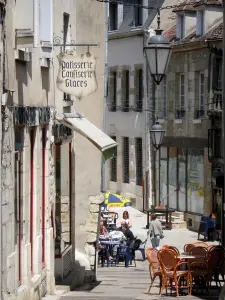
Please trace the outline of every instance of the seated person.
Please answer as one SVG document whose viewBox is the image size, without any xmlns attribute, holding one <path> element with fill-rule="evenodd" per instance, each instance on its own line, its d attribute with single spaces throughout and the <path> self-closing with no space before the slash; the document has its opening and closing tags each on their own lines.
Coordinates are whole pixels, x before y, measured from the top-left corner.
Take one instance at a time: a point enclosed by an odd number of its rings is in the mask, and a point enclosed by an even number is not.
<svg viewBox="0 0 225 300">
<path fill-rule="evenodd" d="M 112 260 L 113 258 L 110 254 L 108 247 L 104 246 L 106 245 L 101 245 L 101 244 L 100 240 L 98 243 L 99 255 L 102 256 L 103 256 L 104 251 L 105 251 L 107 260 Z"/>
<path fill-rule="evenodd" d="M 128 211 L 124 211 L 123 213 L 123 217 L 122 217 L 120 222 L 121 226 L 124 224 L 126 224 L 128 227 L 129 228 L 133 227 L 132 226 L 131 220 L 130 220 Z"/>
<path fill-rule="evenodd" d="M 99 238 L 100 239 L 104 240 L 108 240 L 109 235 L 107 230 L 101 221 L 100 223 Z"/>
</svg>

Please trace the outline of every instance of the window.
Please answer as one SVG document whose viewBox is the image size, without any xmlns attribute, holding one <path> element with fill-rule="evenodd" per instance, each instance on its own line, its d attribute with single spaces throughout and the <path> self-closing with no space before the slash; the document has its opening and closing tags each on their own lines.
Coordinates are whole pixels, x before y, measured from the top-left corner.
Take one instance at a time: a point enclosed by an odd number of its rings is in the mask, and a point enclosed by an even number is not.
<svg viewBox="0 0 225 300">
<path fill-rule="evenodd" d="M 125 112 L 129 112 L 129 85 L 130 87 L 129 80 L 129 70 L 125 70 L 127 71 L 123 71 L 122 86 L 122 100 L 121 98 L 122 106 L 122 111 Z"/>
<path fill-rule="evenodd" d="M 167 80 L 166 75 L 163 80 L 163 105 L 162 109 L 163 115 L 162 114 L 164 120 L 165 119 L 167 118 Z"/>
<path fill-rule="evenodd" d="M 220 56 L 215 55 L 213 62 L 213 90 L 218 90 L 218 91 L 222 90 L 222 57 Z"/>
<path fill-rule="evenodd" d="M 52 45 L 53 41 L 53 0 L 39 0 L 40 16 L 40 41 L 42 45 L 43 46 L 47 46 Z"/>
<path fill-rule="evenodd" d="M 64 51 L 68 51 L 70 50 L 70 46 L 66 46 L 71 43 L 71 32 L 70 19 L 70 15 L 66 13 L 64 13 L 63 16 L 63 49 Z"/>
<path fill-rule="evenodd" d="M 196 35 L 198 36 L 202 36 L 204 33 L 204 11 L 198 11 L 197 14 L 197 22 Z"/>
<path fill-rule="evenodd" d="M 185 76 L 186 75 L 182 74 L 180 76 L 180 109 L 183 110 L 184 110 L 185 104 Z"/>
<path fill-rule="evenodd" d="M 138 112 L 142 112 L 143 106 L 143 70 L 141 69 L 137 70 L 136 69 L 135 76 L 135 83 L 136 89 L 135 87 L 136 93 L 136 101 L 135 110 Z"/>
<path fill-rule="evenodd" d="M 143 171 L 142 156 L 142 138 L 136 138 L 135 143 L 136 162 L 136 185 L 142 186 L 143 175 Z"/>
<path fill-rule="evenodd" d="M 111 159 L 110 164 L 110 181 L 117 182 L 117 157 L 116 155 Z M 116 141 L 116 136 L 111 136 L 112 139 Z"/>
<path fill-rule="evenodd" d="M 111 72 L 110 71 L 109 86 L 109 96 L 110 100 L 109 107 L 109 111 L 115 112 L 116 111 L 117 101 L 117 72 L 115 71 Z"/>
<path fill-rule="evenodd" d="M 110 3 L 109 6 L 109 29 L 110 31 L 114 31 L 117 30 L 118 24 L 118 5 L 115 3 Z"/>
<path fill-rule="evenodd" d="M 33 229 L 34 217 L 34 154 L 35 136 L 35 130 L 33 127 L 30 132 L 30 232 L 31 258 L 30 269 L 31 267 L 31 274 L 33 274 L 33 257 L 34 235 Z"/>
<path fill-rule="evenodd" d="M 180 39 L 183 39 L 185 36 L 184 19 L 185 21 L 184 15 L 181 15 L 180 18 Z"/>
<path fill-rule="evenodd" d="M 135 27 L 142 26 L 143 24 L 143 14 L 142 16 L 143 11 L 141 6 L 143 5 L 142 0 L 134 0 L 134 4 L 137 4 L 136 5 L 136 6 L 134 5 L 134 24 Z"/>
<path fill-rule="evenodd" d="M 123 182 L 125 183 L 129 183 L 129 137 L 124 137 L 123 140 Z"/>
<path fill-rule="evenodd" d="M 199 78 L 199 109 L 198 113 L 197 118 L 201 118 L 204 117 L 204 74 L 202 73 L 200 73 Z"/>
<path fill-rule="evenodd" d="M 44 269 L 45 265 L 45 208 L 46 200 L 45 202 L 46 192 L 45 188 L 46 168 L 46 128 L 43 128 L 42 131 L 42 266 Z"/>
</svg>

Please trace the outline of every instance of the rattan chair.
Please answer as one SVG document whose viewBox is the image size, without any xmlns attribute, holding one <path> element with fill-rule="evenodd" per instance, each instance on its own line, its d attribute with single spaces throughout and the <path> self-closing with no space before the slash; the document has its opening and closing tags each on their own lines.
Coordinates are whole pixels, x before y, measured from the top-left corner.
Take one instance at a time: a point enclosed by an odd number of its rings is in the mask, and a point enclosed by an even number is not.
<svg viewBox="0 0 225 300">
<path fill-rule="evenodd" d="M 174 282 L 174 286 L 176 290 L 176 295 L 179 296 L 179 289 L 182 289 L 187 288 L 188 292 L 188 295 L 191 295 L 192 289 L 192 280 L 191 273 L 189 267 L 189 263 L 184 261 L 180 261 L 175 253 L 175 252 L 165 248 L 159 251 L 158 254 L 161 270 L 162 268 L 162 287 L 160 291 L 161 296 L 164 289 L 172 288 L 172 282 Z M 182 270 L 181 266 L 185 266 L 185 270 Z"/>
<path fill-rule="evenodd" d="M 158 257 L 158 250 L 154 248 L 148 248 L 146 251 L 146 256 L 149 262 L 150 283 L 150 285 L 147 293 L 149 294 L 152 286 L 156 277 L 159 277 L 160 283 L 160 289 L 161 291 L 162 281 L 162 273 L 159 262 Z"/>
</svg>

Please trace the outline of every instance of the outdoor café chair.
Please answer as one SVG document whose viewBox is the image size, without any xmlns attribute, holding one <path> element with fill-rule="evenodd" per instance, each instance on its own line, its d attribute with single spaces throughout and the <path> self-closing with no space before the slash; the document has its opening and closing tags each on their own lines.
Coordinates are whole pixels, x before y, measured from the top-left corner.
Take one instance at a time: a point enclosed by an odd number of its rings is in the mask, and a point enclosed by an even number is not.
<svg viewBox="0 0 225 300">
<path fill-rule="evenodd" d="M 176 290 L 176 295 L 179 296 L 179 289 L 184 289 L 185 287 L 188 291 L 188 295 L 191 295 L 192 289 L 192 279 L 190 270 L 189 265 L 189 263 L 184 261 L 180 261 L 175 253 L 175 252 L 165 248 L 166 249 L 163 249 L 158 252 L 158 256 L 162 273 L 162 286 L 160 292 L 160 297 L 165 288 L 167 292 L 168 287 L 172 289 L 172 282 L 174 282 L 174 286 Z M 185 269 L 181 267 L 185 265 Z"/>
<path fill-rule="evenodd" d="M 223 247 L 221 246 L 213 246 L 215 247 L 211 247 L 208 251 L 208 267 L 209 275 L 208 273 L 209 286 L 211 287 L 213 281 L 217 282 L 216 283 L 217 288 L 218 287 L 218 283 L 220 287 L 221 285 L 220 275 L 222 275 L 220 271 L 221 271 L 221 266 L 223 265 L 224 261 L 225 251 Z"/>
<path fill-rule="evenodd" d="M 146 256 L 148 260 L 149 264 L 150 281 L 150 285 L 147 293 L 149 294 L 152 286 L 154 282 L 154 280 L 158 277 L 159 277 L 160 283 L 160 288 L 159 292 L 160 292 L 162 284 L 162 273 L 159 262 L 158 255 L 158 250 L 154 248 L 148 248 L 146 252 Z"/>
<path fill-rule="evenodd" d="M 203 287 L 205 287 L 209 293 L 209 282 L 208 277 L 209 273 L 208 268 L 208 252 L 207 248 L 199 246 L 197 248 L 197 246 L 193 248 L 192 248 L 190 252 L 190 255 L 195 256 L 197 257 L 190 263 L 190 270 L 192 275 L 193 285 L 194 286 L 195 286 L 197 290 L 199 286 L 202 290 L 203 293 Z"/>
</svg>

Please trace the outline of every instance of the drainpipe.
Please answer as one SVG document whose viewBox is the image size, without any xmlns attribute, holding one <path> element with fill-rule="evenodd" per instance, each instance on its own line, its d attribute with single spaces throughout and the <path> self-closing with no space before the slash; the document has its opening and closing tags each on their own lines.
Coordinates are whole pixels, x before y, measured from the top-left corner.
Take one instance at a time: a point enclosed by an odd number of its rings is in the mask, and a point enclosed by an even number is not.
<svg viewBox="0 0 225 300">
<path fill-rule="evenodd" d="M 224 140 L 225 132 L 225 104 L 224 106 L 225 100 L 225 56 L 225 29 L 223 32 L 223 66 L 222 70 L 223 72 L 222 79 L 223 77 L 222 83 L 223 81 L 222 92 L 222 97 L 223 101 L 222 106 L 222 127 L 223 145 L 223 174 L 225 169 L 225 167 L 224 169 L 225 163 L 225 146 L 224 148 L 225 142 L 225 138 Z M 222 201 L 222 244 L 224 247 L 225 243 L 225 198 L 224 200 L 225 194 L 224 190 L 225 186 L 225 175 L 224 177 L 224 181 Z M 223 0 L 223 22 L 225 22 L 225 0 Z"/>
<path fill-rule="evenodd" d="M 109 3 L 106 2 L 105 5 L 105 19 L 106 17 L 105 24 L 106 31 L 105 36 L 105 50 L 104 69 L 104 97 L 103 116 L 103 122 L 102 129 L 103 127 L 103 132 L 106 132 L 106 115 L 107 105 L 107 101 L 108 91 L 107 93 L 108 87 L 108 79 L 107 81 L 108 75 L 108 28 L 109 8 Z M 105 193 L 105 163 L 104 159 L 102 159 L 101 176 L 101 192 L 104 193 Z"/>
</svg>

